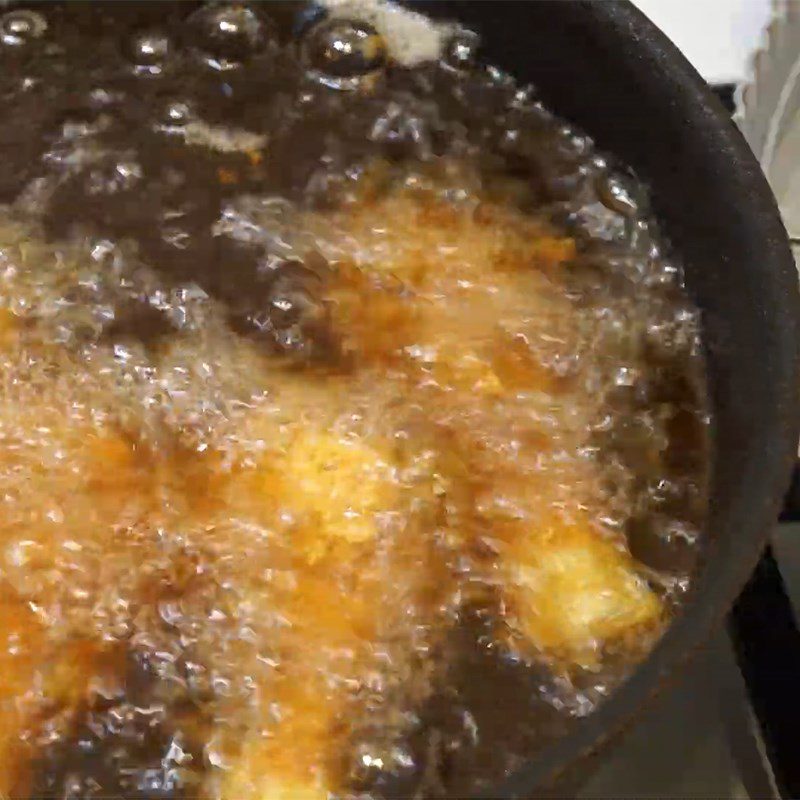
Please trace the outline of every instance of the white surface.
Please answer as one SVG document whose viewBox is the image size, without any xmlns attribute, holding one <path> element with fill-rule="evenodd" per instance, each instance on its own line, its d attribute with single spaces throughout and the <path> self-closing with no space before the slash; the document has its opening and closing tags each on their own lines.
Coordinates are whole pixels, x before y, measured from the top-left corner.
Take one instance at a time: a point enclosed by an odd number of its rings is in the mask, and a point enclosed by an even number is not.
<svg viewBox="0 0 800 800">
<path fill-rule="evenodd" d="M 763 31 L 769 19 L 772 0 L 632 0 L 642 11 L 671 38 L 709 83 L 737 83 L 746 77 L 749 58 L 760 44 Z"/>
</svg>

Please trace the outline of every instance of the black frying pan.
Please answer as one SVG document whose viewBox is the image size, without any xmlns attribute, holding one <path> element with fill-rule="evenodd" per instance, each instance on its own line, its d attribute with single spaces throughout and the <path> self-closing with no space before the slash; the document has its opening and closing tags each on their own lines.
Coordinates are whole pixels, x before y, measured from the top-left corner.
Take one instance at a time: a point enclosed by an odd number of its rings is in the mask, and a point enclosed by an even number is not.
<svg viewBox="0 0 800 800">
<path fill-rule="evenodd" d="M 722 619 L 754 566 L 778 512 L 797 449 L 800 400 L 800 304 L 796 270 L 773 197 L 752 153 L 708 87 L 668 39 L 626 0 L 533 2 L 419 2 L 411 4 L 432 16 L 457 19 L 481 34 L 487 60 L 536 85 L 545 103 L 593 136 L 599 145 L 633 167 L 651 189 L 654 210 L 666 236 L 684 264 L 689 291 L 702 310 L 713 413 L 710 537 L 709 556 L 686 608 L 642 667 L 595 713 L 583 721 L 571 735 L 555 742 L 505 783 L 491 791 L 492 796 L 523 797 L 568 791 L 579 783 L 598 754 Z"/>
<path fill-rule="evenodd" d="M 670 42 L 641 14 L 624 0 L 534 0 L 530 2 L 411 2 L 431 15 L 458 19 L 482 34 L 486 59 L 538 87 L 545 103 L 593 136 L 599 145 L 632 166 L 651 188 L 654 212 L 685 267 L 689 290 L 703 312 L 713 414 L 710 544 L 706 562 L 687 607 L 646 662 L 597 712 L 581 722 L 571 735 L 553 743 L 503 785 L 493 788 L 491 796 L 526 797 L 565 793 L 579 783 L 603 745 L 608 744 L 722 618 L 751 572 L 777 514 L 796 451 L 800 402 L 800 306 L 796 271 L 774 201 L 752 154 L 708 88 Z"/>
</svg>

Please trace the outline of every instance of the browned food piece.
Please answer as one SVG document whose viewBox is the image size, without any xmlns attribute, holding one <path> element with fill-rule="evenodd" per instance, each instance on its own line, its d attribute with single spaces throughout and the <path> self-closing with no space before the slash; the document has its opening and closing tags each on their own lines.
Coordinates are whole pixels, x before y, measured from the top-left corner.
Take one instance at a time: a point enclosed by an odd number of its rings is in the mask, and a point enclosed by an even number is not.
<svg viewBox="0 0 800 800">
<path fill-rule="evenodd" d="M 498 622 L 497 633 L 506 645 L 525 657 L 543 658 L 558 670 L 598 667 L 607 649 L 634 654 L 662 628 L 666 613 L 661 599 L 641 576 L 623 538 L 594 520 L 600 516 L 584 498 L 592 497 L 597 468 L 565 459 L 560 446 L 569 445 L 569 439 L 557 444 L 534 428 L 516 430 L 515 459 L 509 459 L 502 438 L 493 439 L 494 427 L 503 422 L 485 415 L 473 419 L 473 425 L 453 421 L 448 446 L 439 462 L 452 515 L 450 528 L 455 546 L 473 555 L 473 570 L 499 599 L 508 616 Z"/>
<path fill-rule="evenodd" d="M 504 532 L 507 539 L 500 547 L 500 568 L 504 582 L 504 591 L 511 611 L 510 624 L 537 651 L 563 664 L 591 668 L 598 664 L 604 647 L 614 645 L 635 649 L 635 637 L 650 634 L 662 621 L 663 609 L 661 601 L 636 572 L 633 561 L 628 553 L 590 522 L 584 512 L 573 509 L 564 513 L 546 512 L 537 524 L 527 527 L 517 526 Z"/>
<path fill-rule="evenodd" d="M 598 524 L 579 493 L 590 491 L 593 474 L 588 468 L 580 471 L 568 464 L 529 471 L 513 462 L 493 463 L 497 456 L 476 431 L 462 429 L 452 432 L 451 450 L 439 460 L 451 515 L 449 528 L 453 546 L 472 555 L 472 571 L 479 584 L 472 596 L 481 603 L 493 594 L 507 613 L 495 630 L 505 645 L 524 657 L 543 659 L 557 670 L 597 669 L 608 649 L 635 654 L 662 628 L 667 614 L 662 601 L 643 578 L 622 537 Z M 552 444 L 531 434 L 523 446 L 536 447 L 545 464 L 558 453 L 551 453 Z M 522 450 L 517 453 L 521 465 L 535 464 L 535 456 Z"/>
<path fill-rule="evenodd" d="M 274 667 L 259 673 L 259 705 L 251 714 L 246 737 L 224 729 L 217 732 L 220 747 L 230 752 L 230 770 L 210 778 L 225 800 L 322 797 L 344 787 L 341 766 L 356 719 L 364 715 L 359 698 L 376 679 L 393 686 L 407 670 L 416 617 L 430 612 L 431 583 L 436 584 L 430 545 L 410 509 L 413 497 L 424 504 L 433 502 L 427 485 L 415 490 L 399 479 L 396 453 L 379 435 L 367 440 L 348 430 L 306 421 L 296 411 L 286 428 L 268 416 L 250 420 L 247 437 L 269 442 L 269 448 L 252 464 L 234 468 L 223 491 L 225 517 L 273 531 L 261 552 L 235 565 L 235 584 L 251 598 L 251 606 L 263 605 L 281 620 L 279 628 L 253 634 L 265 637 Z M 242 653 L 241 673 L 256 674 L 259 645 L 253 654 Z M 264 582 L 264 570 L 270 570 L 274 579 Z M 235 550 L 217 539 L 217 548 Z"/>
<path fill-rule="evenodd" d="M 374 274 L 350 264 L 341 263 L 325 288 L 325 300 L 330 312 L 330 323 L 345 358 L 354 358 L 360 363 L 397 363 L 407 358 L 404 348 L 418 341 L 423 326 L 425 309 L 418 299 L 409 295 L 399 282 Z"/>
<path fill-rule="evenodd" d="M 476 201 L 454 202 L 444 193 L 395 189 L 376 198 L 350 205 L 343 211 L 302 220 L 301 224 L 319 235 L 323 253 L 335 261 L 342 255 L 356 258 L 358 266 L 370 268 L 382 274 L 393 275 L 411 289 L 424 293 L 474 280 L 480 288 L 490 284 L 497 273 L 523 274 L 532 271 L 550 272 L 573 259 L 576 253 L 574 241 L 558 233 L 544 221 L 518 211 L 509 205 Z"/>
<path fill-rule="evenodd" d="M 272 490 L 286 506 L 296 510 L 298 528 L 306 532 L 296 541 L 309 563 L 313 563 L 336 542 L 359 544 L 373 540 L 378 532 L 377 515 L 391 510 L 396 504 L 397 487 L 393 483 L 391 456 L 361 442 L 334 436 L 327 432 L 314 430 L 301 432 L 291 444 L 279 468 L 283 477 Z"/>
<path fill-rule="evenodd" d="M 31 750 L 24 738 L 29 719 L 34 714 L 35 694 L 34 677 L 39 666 L 44 643 L 44 634 L 39 622 L 28 608 L 13 597 L 12 593 L 0 588 L 0 795 L 9 796 L 13 790 L 25 785 Z"/>
<path fill-rule="evenodd" d="M 369 648 L 376 638 L 377 616 L 386 602 L 379 587 L 355 578 L 347 593 L 322 571 L 308 570 L 299 578 L 301 585 L 275 599 L 289 629 L 275 655 L 281 664 L 276 674 L 262 687 L 264 700 L 249 731 L 232 761 L 232 768 L 221 780 L 223 800 L 258 800 L 262 798 L 327 797 L 329 792 L 342 788 L 338 762 L 348 743 L 349 722 L 347 713 L 358 686 L 362 686 L 370 671 L 379 669 Z"/>
<path fill-rule="evenodd" d="M 39 433 L 38 438 L 14 439 L 9 431 L 0 461 L 5 472 L 5 513 L 0 528 L 0 546 L 6 555 L 5 576 L 21 597 L 35 605 L 44 619 L 83 630 L 87 636 L 94 626 L 89 616 L 101 593 L 113 587 L 121 574 L 128 582 L 144 545 L 140 524 L 142 516 L 155 505 L 150 465 L 140 456 L 135 445 L 112 431 L 96 429 L 33 407 L 29 424 L 18 417 L 13 421 L 15 431 L 28 424 Z"/>
<path fill-rule="evenodd" d="M 0 546 L 3 557 L 0 590 L 0 794 L 23 796 L 33 759 L 37 758 L 37 738 L 43 737 L 45 727 L 54 734 L 64 735 L 74 714 L 87 699 L 91 685 L 112 677 L 117 667 L 97 624 L 103 617 L 104 599 L 122 583 L 136 576 L 136 547 L 119 532 L 134 524 L 152 497 L 148 466 L 137 453 L 134 444 L 113 431 L 72 419 L 53 397 L 32 395 L 24 405 L 4 404 L 0 413 L 2 489 L 3 499 Z"/>
<path fill-rule="evenodd" d="M 554 301 L 563 313 L 569 309 L 554 282 L 561 282 L 561 271 L 575 256 L 575 241 L 558 233 L 546 222 L 527 215 L 507 204 L 471 199 L 460 202 L 431 186 L 406 188 L 395 186 L 373 195 L 368 180 L 362 197 L 339 211 L 302 214 L 290 218 L 282 235 L 302 249 L 312 237 L 317 249 L 306 256 L 310 270 L 321 254 L 329 267 L 321 271 L 318 287 L 330 330 L 328 335 L 348 364 L 388 367 L 394 371 L 435 368 L 445 380 L 451 372 L 457 381 L 457 361 L 464 359 L 466 374 L 472 371 L 472 361 L 491 359 L 492 341 L 510 328 L 535 341 L 540 334 L 556 335 L 540 319 L 552 322 Z M 535 348 L 531 354 L 540 360 L 539 373 L 546 381 L 549 368 Z"/>
</svg>

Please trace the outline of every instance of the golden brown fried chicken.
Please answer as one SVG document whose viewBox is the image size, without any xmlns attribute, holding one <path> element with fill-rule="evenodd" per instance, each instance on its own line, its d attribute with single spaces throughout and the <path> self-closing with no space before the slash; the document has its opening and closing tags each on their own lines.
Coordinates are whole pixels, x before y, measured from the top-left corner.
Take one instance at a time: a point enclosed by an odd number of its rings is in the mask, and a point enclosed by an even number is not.
<svg viewBox="0 0 800 800">
<path fill-rule="evenodd" d="M 500 545 L 499 563 L 510 613 L 510 626 L 523 637 L 522 652 L 526 650 L 525 640 L 537 651 L 555 659 L 557 663 L 590 668 L 598 666 L 604 645 L 635 645 L 634 637 L 653 630 L 661 620 L 663 609 L 658 598 L 637 573 L 630 555 L 617 543 L 603 535 L 603 530 L 592 524 L 585 513 L 573 509 L 566 513 L 548 512 L 531 526 L 507 526 L 503 533 L 507 540 Z"/>
<path fill-rule="evenodd" d="M 217 734 L 222 749 L 229 753 L 230 770 L 210 777 L 211 791 L 229 800 L 271 797 L 320 797 L 344 788 L 343 757 L 358 721 L 366 715 L 385 716 L 385 740 L 400 733 L 392 719 L 394 705 L 402 700 L 401 682 L 421 682 L 411 666 L 415 647 L 420 646 L 434 605 L 447 591 L 435 569 L 434 545 L 424 525 L 435 501 L 428 484 L 406 473 L 394 445 L 377 432 L 368 435 L 345 417 L 336 419 L 336 408 L 349 408 L 346 396 L 341 407 L 335 399 L 339 385 L 330 385 L 325 407 L 314 407 L 320 397 L 312 390 L 289 411 L 281 401 L 294 390 L 293 379 L 287 376 L 284 396 L 279 391 L 274 409 L 252 413 L 238 432 L 240 440 L 265 444 L 232 468 L 228 482 L 221 488 L 222 508 L 214 544 L 217 560 L 236 557 L 244 546 L 249 557 L 237 560 L 225 575 L 244 595 L 244 606 L 267 609 L 272 619 L 249 619 L 254 645 L 238 664 L 238 670 L 257 684 L 251 707 L 238 718 L 247 722 L 244 736 L 224 727 Z M 247 550 L 247 530 L 263 542 Z M 309 417 L 315 409 L 320 419 Z"/>
<path fill-rule="evenodd" d="M 503 333 L 523 322 L 531 331 L 543 332 L 547 320 L 550 338 L 569 335 L 568 326 L 553 313 L 553 305 L 564 302 L 552 283 L 576 252 L 573 240 L 557 236 L 547 225 L 506 206 L 494 204 L 455 204 L 443 196 L 400 189 L 376 199 L 322 218 L 314 217 L 299 222 L 315 231 L 321 251 L 336 268 L 325 291 L 334 329 L 358 363 L 396 363 L 398 358 L 439 369 L 442 380 L 468 378 L 475 361 L 492 358 Z M 548 380 L 546 364 L 540 362 L 539 379 Z M 546 352 L 530 354 L 546 361 Z M 459 360 L 466 369 L 457 369 Z"/>
</svg>

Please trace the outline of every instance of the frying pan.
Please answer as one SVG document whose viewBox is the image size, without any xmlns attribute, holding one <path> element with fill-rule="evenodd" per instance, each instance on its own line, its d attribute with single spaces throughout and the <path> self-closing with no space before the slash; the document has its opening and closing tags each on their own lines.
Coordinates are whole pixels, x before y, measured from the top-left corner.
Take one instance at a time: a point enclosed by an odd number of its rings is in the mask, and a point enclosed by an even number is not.
<svg viewBox="0 0 800 800">
<path fill-rule="evenodd" d="M 584 1 L 450 2 L 407 2 L 429 16 L 457 20 L 481 34 L 484 59 L 535 85 L 545 104 L 594 137 L 598 145 L 631 166 L 650 188 L 654 212 L 668 241 L 683 264 L 688 290 L 701 310 L 710 386 L 712 426 L 709 542 L 706 559 L 684 610 L 643 665 L 592 715 L 488 794 L 495 797 L 565 796 L 579 785 L 597 758 L 724 617 L 753 568 L 776 518 L 796 454 L 800 405 L 800 303 L 796 270 L 776 205 L 754 156 L 712 92 L 670 41 L 627 0 Z"/>
<path fill-rule="evenodd" d="M 623 0 L 531 0 L 527 2 L 416 2 L 406 3 L 434 17 L 456 19 L 482 34 L 485 59 L 536 85 L 545 104 L 594 137 L 598 145 L 631 166 L 651 189 L 653 211 L 685 270 L 688 290 L 701 309 L 713 412 L 709 539 L 706 558 L 684 609 L 645 663 L 594 713 L 575 726 L 572 733 L 549 746 L 487 795 L 510 798 L 569 794 L 578 786 L 602 753 L 659 687 L 663 687 L 726 613 L 754 566 L 777 514 L 795 456 L 800 406 L 800 299 L 795 268 L 775 203 L 753 155 L 709 89 L 671 43 L 634 7 Z"/>
</svg>

